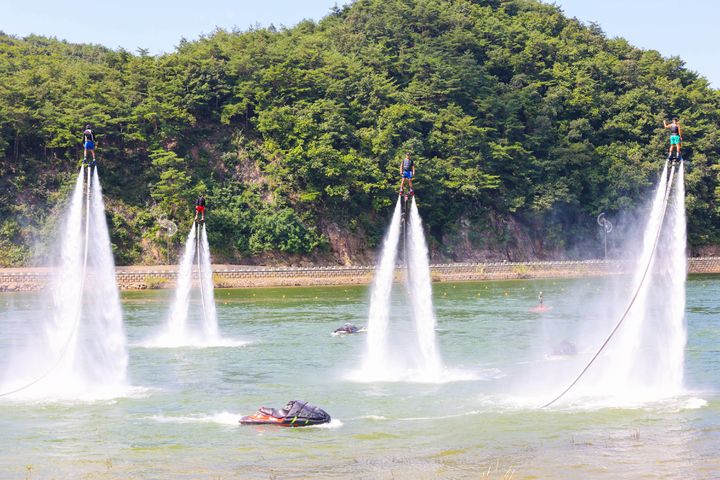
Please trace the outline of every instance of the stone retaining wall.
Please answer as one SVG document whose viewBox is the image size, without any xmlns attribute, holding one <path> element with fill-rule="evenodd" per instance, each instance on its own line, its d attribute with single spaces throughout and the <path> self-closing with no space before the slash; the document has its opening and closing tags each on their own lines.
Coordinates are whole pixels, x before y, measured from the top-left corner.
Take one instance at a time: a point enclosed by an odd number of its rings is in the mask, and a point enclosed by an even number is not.
<svg viewBox="0 0 720 480">
<path fill-rule="evenodd" d="M 517 263 L 512 262 L 440 264 L 430 266 L 433 281 L 468 281 L 536 278 L 582 277 L 621 274 L 629 269 L 629 262 L 615 261 L 590 260 L 584 261 L 531 262 Z M 369 284 L 375 269 L 370 266 L 334 267 L 255 267 L 235 265 L 213 265 L 214 285 L 219 288 L 279 286 Z M 130 267 L 118 267 L 116 273 L 117 281 L 121 289 L 145 289 L 174 287 L 177 276 L 177 266 L 134 266 Z M 47 268 L 19 268 L 15 269 L 0 269 L 0 291 L 26 291 L 41 290 L 47 284 L 51 271 Z M 707 273 L 720 273 L 720 257 L 688 258 L 688 272 L 692 274 Z M 395 275 L 400 278 L 404 272 L 399 267 Z M 196 271 L 193 278 L 197 279 Z"/>
</svg>

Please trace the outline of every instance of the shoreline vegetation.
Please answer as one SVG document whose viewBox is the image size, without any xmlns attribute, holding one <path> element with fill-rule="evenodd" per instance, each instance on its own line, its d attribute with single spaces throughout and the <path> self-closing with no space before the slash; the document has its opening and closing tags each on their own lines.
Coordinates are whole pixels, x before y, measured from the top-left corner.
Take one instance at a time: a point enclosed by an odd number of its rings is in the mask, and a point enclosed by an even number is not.
<svg viewBox="0 0 720 480">
<path fill-rule="evenodd" d="M 559 278 L 573 278 L 624 274 L 632 270 L 632 262 L 615 260 L 585 260 L 580 261 L 508 262 L 434 264 L 430 266 L 432 282 L 490 281 L 497 280 Z M 375 266 L 297 267 L 273 267 L 238 265 L 213 265 L 214 288 L 237 288 L 303 286 L 366 285 L 372 283 Z M 125 290 L 174 289 L 178 267 L 165 265 L 116 267 L 116 276 L 119 288 Z M 49 267 L 11 268 L 0 269 L 0 291 L 39 291 L 44 289 L 51 280 L 53 269 Z M 688 257 L 688 274 L 720 274 L 720 257 Z M 398 266 L 396 270 L 396 280 L 403 279 L 404 269 Z M 196 281 L 197 275 L 196 269 L 192 275 Z"/>
<path fill-rule="evenodd" d="M 202 192 L 207 199 L 208 239 L 216 262 L 371 264 L 398 194 L 400 160 L 410 151 L 418 175 L 412 180 L 434 262 L 515 261 L 600 257 L 603 253 L 596 219 L 601 212 L 614 226 L 613 240 L 633 233 L 667 155 L 668 135 L 662 121 L 678 116 L 684 136 L 682 151 L 689 163 L 686 176 L 688 251 L 697 256 L 720 243 L 720 92 L 676 57 L 664 58 L 658 51 L 636 48 L 622 38 L 610 38 L 597 26 L 566 17 L 559 7 L 534 0 L 361 0 L 336 9 L 319 21 L 306 20 L 291 28 L 252 28 L 246 31 L 216 31 L 195 41 L 180 41 L 175 52 L 155 56 L 31 35 L 23 38 L 0 33 L 0 266 L 50 264 L 54 254 L 53 234 L 78 172 L 83 126 L 92 125 L 113 253 L 117 265 L 175 263 L 193 215 L 193 200 Z"/>
</svg>

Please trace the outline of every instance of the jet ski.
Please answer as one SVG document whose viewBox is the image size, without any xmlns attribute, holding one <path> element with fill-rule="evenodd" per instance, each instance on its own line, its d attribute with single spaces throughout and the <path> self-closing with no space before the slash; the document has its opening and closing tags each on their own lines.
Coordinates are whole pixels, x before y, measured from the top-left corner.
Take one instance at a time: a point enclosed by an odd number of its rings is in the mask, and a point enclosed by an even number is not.
<svg viewBox="0 0 720 480">
<path fill-rule="evenodd" d="M 326 412 L 318 407 L 303 401 L 295 400 L 290 400 L 282 409 L 261 406 L 255 414 L 241 417 L 239 423 L 243 425 L 275 425 L 287 427 L 298 427 L 322 424 L 331 422 L 331 416 Z"/>
<path fill-rule="evenodd" d="M 343 326 L 338 328 L 331 333 L 335 336 L 366 332 L 365 327 L 358 327 L 353 324 L 349 323 L 345 323 Z"/>
</svg>

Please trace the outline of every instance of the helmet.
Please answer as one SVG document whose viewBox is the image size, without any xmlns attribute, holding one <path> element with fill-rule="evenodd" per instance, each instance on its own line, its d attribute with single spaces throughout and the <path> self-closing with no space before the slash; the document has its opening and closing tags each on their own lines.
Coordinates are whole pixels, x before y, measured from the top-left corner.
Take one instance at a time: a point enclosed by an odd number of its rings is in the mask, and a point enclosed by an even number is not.
<svg viewBox="0 0 720 480">
<path fill-rule="evenodd" d="M 85 127 L 85 129 L 91 129 L 91 125 L 87 124 Z"/>
</svg>

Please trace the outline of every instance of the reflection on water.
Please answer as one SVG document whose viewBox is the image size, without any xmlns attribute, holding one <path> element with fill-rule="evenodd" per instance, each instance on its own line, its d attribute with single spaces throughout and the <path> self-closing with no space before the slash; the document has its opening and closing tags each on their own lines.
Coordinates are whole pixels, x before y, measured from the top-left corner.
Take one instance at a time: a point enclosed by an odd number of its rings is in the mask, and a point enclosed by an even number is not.
<svg viewBox="0 0 720 480">
<path fill-rule="evenodd" d="M 514 478 L 719 478 L 717 447 L 720 443 L 720 352 L 720 335 L 714 322 L 720 303 L 720 277 L 690 277 L 688 284 L 688 340 L 685 371 L 686 393 L 677 397 L 636 405 L 573 401 L 548 410 L 537 409 L 563 380 L 568 358 L 554 358 L 547 349 L 594 319 L 593 292 L 606 287 L 603 279 L 568 281 L 519 281 L 434 285 L 438 341 L 448 371 L 468 373 L 465 379 L 443 383 L 353 382 L 347 378 L 363 360 L 364 335 L 332 336 L 331 331 L 346 322 L 361 324 L 367 319 L 368 290 L 360 287 L 217 290 L 217 317 L 224 336 L 245 342 L 240 346 L 149 348 L 141 343 L 165 321 L 169 292 L 133 292 L 122 295 L 129 349 L 128 380 L 134 390 L 125 396 L 96 402 L 71 401 L 31 403 L 11 398 L 0 399 L 0 469 L 7 478 L 57 478 L 415 478 L 502 478 L 510 472 Z M 263 406 L 281 406 L 295 397 L 319 405 L 334 417 L 328 428 L 284 429 L 269 427 L 239 427 L 236 419 Z M 33 330 L 41 304 L 33 294 L 1 294 L 0 299 L 0 365 L 25 339 L 27 330 Z M 527 312 L 536 302 L 540 289 L 552 310 L 541 314 Z M 543 371 L 548 377 L 528 379 L 528 371 Z M 579 354 L 593 346 L 577 344 Z"/>
</svg>

